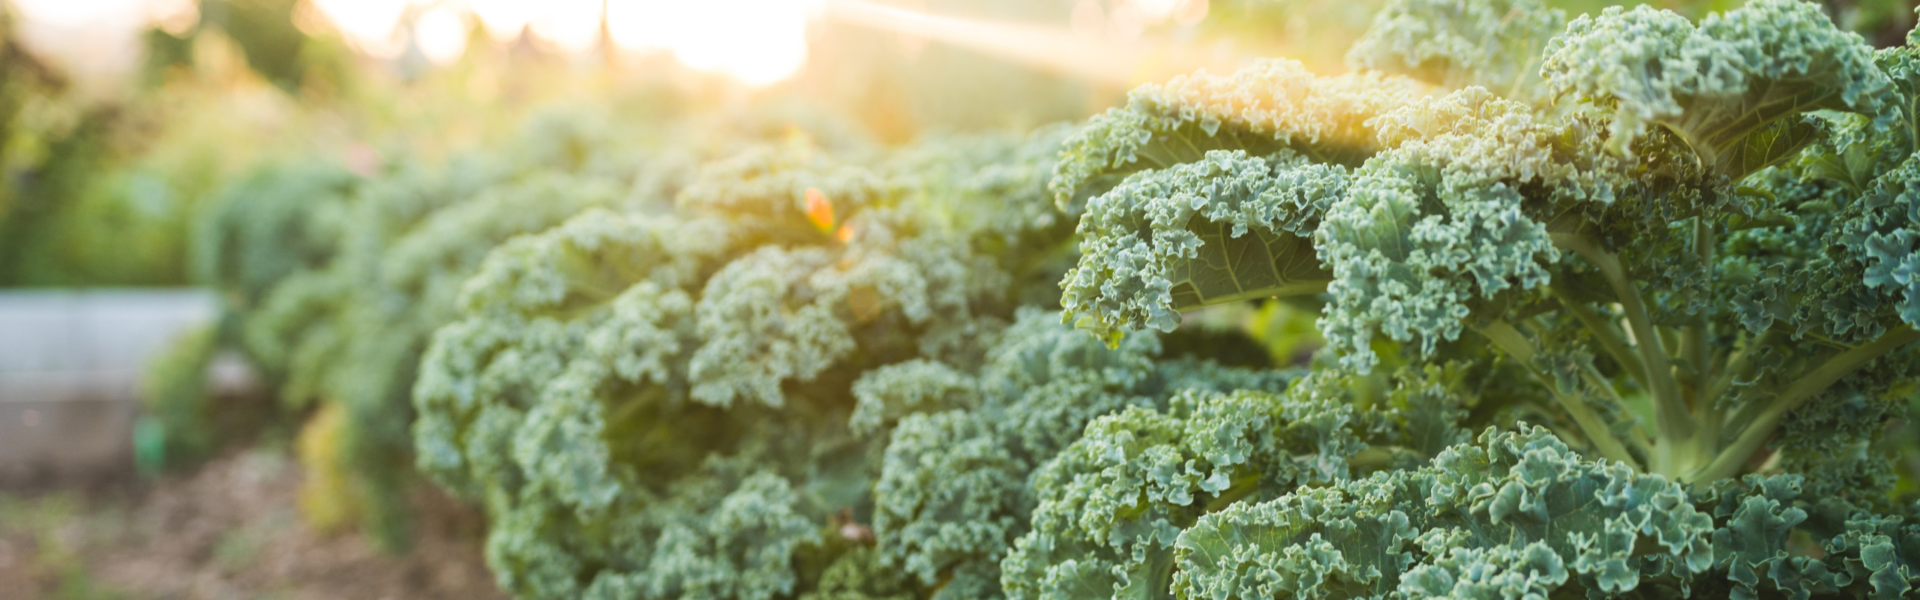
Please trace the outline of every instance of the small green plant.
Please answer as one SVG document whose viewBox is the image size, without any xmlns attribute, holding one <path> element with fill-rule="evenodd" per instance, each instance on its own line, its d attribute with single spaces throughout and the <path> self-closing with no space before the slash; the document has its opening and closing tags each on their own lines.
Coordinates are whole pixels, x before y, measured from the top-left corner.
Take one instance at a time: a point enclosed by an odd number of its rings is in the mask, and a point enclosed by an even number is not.
<svg viewBox="0 0 1920 600">
<path fill-rule="evenodd" d="M 147 412 L 136 422 L 134 434 L 135 465 L 145 474 L 156 476 L 171 465 L 189 464 L 205 457 L 213 448 L 218 433 L 210 418 L 211 400 L 207 386 L 208 370 L 219 348 L 218 326 L 207 326 L 185 332 L 147 366 L 140 396 Z"/>
</svg>

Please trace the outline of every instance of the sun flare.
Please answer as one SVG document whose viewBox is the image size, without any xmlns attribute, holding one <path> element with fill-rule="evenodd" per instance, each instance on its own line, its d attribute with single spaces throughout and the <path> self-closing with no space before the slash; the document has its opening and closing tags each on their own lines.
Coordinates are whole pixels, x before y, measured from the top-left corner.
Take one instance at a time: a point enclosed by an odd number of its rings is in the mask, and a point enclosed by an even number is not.
<svg viewBox="0 0 1920 600">
<path fill-rule="evenodd" d="M 477 25 L 496 41 L 507 42 L 526 33 L 569 54 L 592 51 L 599 43 L 603 18 L 608 36 L 618 49 L 634 53 L 667 52 L 689 68 L 727 74 L 749 85 L 768 85 L 794 75 L 805 64 L 807 25 L 821 12 L 822 0 L 376 0 L 303 0 L 353 47 L 374 57 L 393 58 L 405 50 L 410 39 L 428 59 L 440 64 L 456 60 L 466 49 L 467 32 Z M 163 0 L 11 0 L 30 10 L 29 15 L 57 22 L 84 22 L 97 12 L 111 12 L 115 2 L 128 5 L 165 4 Z"/>
<path fill-rule="evenodd" d="M 811 16 L 818 12 L 818 2 L 786 0 L 714 0 L 703 2 L 682 2 L 671 0 L 613 0 L 607 4 L 607 24 L 614 43 L 629 50 L 666 50 L 692 69 L 727 73 L 750 85 L 763 85 L 782 80 L 798 71 L 806 58 L 806 29 Z"/>
<path fill-rule="evenodd" d="M 610 40 L 620 49 L 631 52 L 667 52 L 690 68 L 728 74 L 750 85 L 767 85 L 784 79 L 799 71 L 806 58 L 806 27 L 820 5 L 814 0 L 711 0 L 700 2 L 665 0 L 563 0 L 466 0 L 465 5 L 496 39 L 509 39 L 528 27 L 535 36 L 568 51 L 581 52 L 595 47 L 603 17 Z"/>
</svg>

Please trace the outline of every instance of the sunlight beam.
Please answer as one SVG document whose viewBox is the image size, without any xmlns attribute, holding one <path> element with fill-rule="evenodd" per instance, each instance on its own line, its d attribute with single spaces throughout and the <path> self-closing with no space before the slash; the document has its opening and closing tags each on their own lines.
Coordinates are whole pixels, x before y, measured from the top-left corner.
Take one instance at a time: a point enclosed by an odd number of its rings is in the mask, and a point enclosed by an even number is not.
<svg viewBox="0 0 1920 600">
<path fill-rule="evenodd" d="M 1108 84 L 1130 86 L 1204 68 L 1232 70 L 1239 61 L 1205 52 L 1189 46 L 1144 41 L 1123 45 L 1059 28 L 1019 24 L 990 22 L 929 14 L 864 0 L 826 0 L 825 16 L 854 24 L 939 41 L 1020 63 Z"/>
</svg>

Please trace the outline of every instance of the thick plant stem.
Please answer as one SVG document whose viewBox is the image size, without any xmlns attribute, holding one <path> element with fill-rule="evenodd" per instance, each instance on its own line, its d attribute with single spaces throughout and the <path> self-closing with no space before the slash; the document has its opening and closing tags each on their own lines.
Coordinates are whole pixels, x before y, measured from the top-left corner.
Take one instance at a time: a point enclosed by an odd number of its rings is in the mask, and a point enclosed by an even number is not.
<svg viewBox="0 0 1920 600">
<path fill-rule="evenodd" d="M 1703 402 L 1701 394 L 1710 383 L 1713 370 L 1713 356 L 1709 349 L 1711 342 L 1712 331 L 1704 316 L 1697 321 L 1687 326 L 1683 334 L 1683 355 L 1689 362 L 1694 374 L 1690 386 L 1695 404 L 1695 414 L 1703 416 L 1713 414 L 1715 408 Z M 1695 217 L 1693 241 L 1697 255 L 1702 265 L 1711 265 L 1716 237 L 1711 226 L 1704 217 Z"/>
<path fill-rule="evenodd" d="M 1582 373 L 1584 380 L 1607 399 L 1617 406 L 1625 406 L 1625 401 L 1612 386 L 1612 382 L 1590 364 L 1584 366 Z M 1643 429 L 1637 425 L 1626 432 L 1625 442 L 1645 455 L 1652 455 L 1655 446 L 1645 435 Z"/>
<path fill-rule="evenodd" d="M 1755 354 L 1772 341 L 1774 332 L 1770 330 L 1748 338 L 1746 344 L 1737 352 L 1730 356 L 1722 367 L 1695 396 L 1696 412 L 1701 415 L 1701 430 L 1696 436 L 1696 457 L 1710 457 L 1716 455 L 1719 451 L 1724 429 L 1728 426 L 1728 416 L 1720 407 L 1725 396 L 1730 390 L 1734 382 L 1746 369 Z M 1743 421 L 1735 421 L 1736 425 Z"/>
<path fill-rule="evenodd" d="M 1710 349 L 1712 329 L 1702 316 L 1698 321 L 1687 325 L 1682 331 L 1681 352 L 1691 369 L 1685 392 L 1691 402 L 1692 412 L 1699 427 L 1692 439 L 1691 455 L 1698 458 L 1711 457 L 1717 451 L 1724 416 L 1717 405 L 1707 393 L 1712 384 L 1714 371 L 1714 356 Z M 1702 266 L 1711 264 L 1715 242 L 1714 230 L 1705 218 L 1697 216 L 1693 219 L 1693 242 L 1696 255 Z"/>
<path fill-rule="evenodd" d="M 1483 335 L 1521 364 L 1532 376 L 1546 387 L 1563 409 L 1567 410 L 1583 434 L 1604 457 L 1625 463 L 1637 469 L 1642 468 L 1620 440 L 1612 434 L 1604 421 L 1586 405 L 1583 398 L 1563 393 L 1551 378 L 1533 368 L 1532 359 L 1538 355 L 1538 351 L 1530 340 L 1509 324 L 1502 322 L 1495 322 L 1475 328 Z"/>
<path fill-rule="evenodd" d="M 1701 397 L 1705 402 L 1718 403 L 1731 388 L 1736 378 L 1745 371 L 1752 358 L 1757 351 L 1771 343 L 1775 331 L 1769 330 L 1750 338 L 1745 346 L 1732 356 L 1709 385 Z"/>
<path fill-rule="evenodd" d="M 1716 455 L 1722 437 L 1725 415 L 1717 408 L 1712 405 L 1713 400 L 1696 392 L 1694 399 L 1696 404 L 1695 414 L 1698 415 L 1700 425 L 1696 430 L 1694 435 L 1688 442 L 1689 455 L 1695 463 L 1675 466 L 1682 470 L 1691 469 L 1700 461 Z"/>
<path fill-rule="evenodd" d="M 1626 276 L 1623 267 L 1616 256 L 1601 249 L 1583 235 L 1552 234 L 1555 244 L 1578 253 L 1599 269 L 1612 288 L 1622 306 L 1644 366 L 1645 383 L 1655 402 L 1656 426 L 1665 446 L 1693 438 L 1695 423 L 1673 375 L 1670 361 L 1637 290 Z"/>
<path fill-rule="evenodd" d="M 1785 415 L 1842 378 L 1855 372 L 1871 361 L 1910 343 L 1920 340 L 1920 331 L 1916 331 L 1909 325 L 1902 325 L 1883 334 L 1872 342 L 1846 351 L 1829 359 L 1800 378 L 1767 403 L 1731 444 L 1720 452 L 1712 461 L 1688 479 L 1695 481 L 1712 481 L 1736 476 L 1746 461 L 1774 432 Z"/>
<path fill-rule="evenodd" d="M 1603 350 L 1626 370 L 1628 375 L 1638 381 L 1645 381 L 1644 366 L 1616 327 L 1607 319 L 1582 302 L 1572 297 L 1562 284 L 1556 282 L 1551 288 L 1552 293 L 1571 314 L 1584 325 L 1600 344 Z"/>
<path fill-rule="evenodd" d="M 1690 390 L 1691 404 L 1697 417 L 1704 414 L 1706 408 L 1700 405 L 1701 394 L 1707 386 L 1712 364 L 1708 351 L 1707 328 L 1701 324 L 1693 324 L 1683 327 L 1681 334 L 1680 356 L 1686 360 L 1691 375 L 1683 392 Z"/>
</svg>

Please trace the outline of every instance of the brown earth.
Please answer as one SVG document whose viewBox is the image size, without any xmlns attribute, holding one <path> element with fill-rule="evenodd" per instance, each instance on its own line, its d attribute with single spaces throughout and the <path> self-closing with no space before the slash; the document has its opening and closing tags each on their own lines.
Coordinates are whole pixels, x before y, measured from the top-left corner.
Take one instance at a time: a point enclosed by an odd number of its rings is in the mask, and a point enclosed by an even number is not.
<svg viewBox="0 0 1920 600">
<path fill-rule="evenodd" d="M 0 597 L 9 600 L 227 600 L 231 599 L 322 600 L 503 599 L 481 557 L 483 523 L 479 513 L 423 486 L 414 494 L 415 534 L 412 550 L 399 555 L 379 551 L 368 537 L 355 533 L 321 536 L 305 525 L 295 509 L 300 467 L 283 452 L 234 451 L 189 474 L 82 490 L 0 490 Z"/>
</svg>

